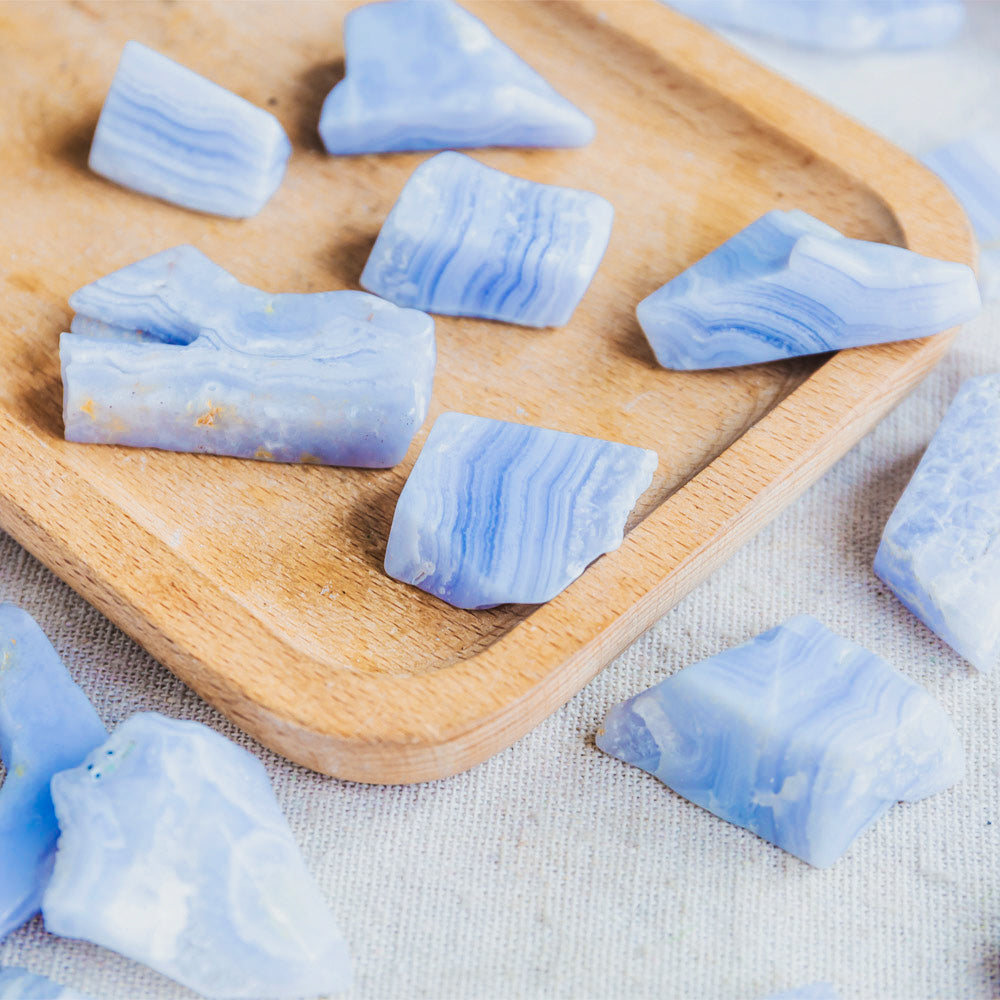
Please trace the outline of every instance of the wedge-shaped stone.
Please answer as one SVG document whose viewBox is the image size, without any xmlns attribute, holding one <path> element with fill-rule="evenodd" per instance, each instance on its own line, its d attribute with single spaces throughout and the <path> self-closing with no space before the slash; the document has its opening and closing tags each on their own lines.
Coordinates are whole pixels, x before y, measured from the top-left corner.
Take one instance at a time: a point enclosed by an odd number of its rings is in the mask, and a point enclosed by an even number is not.
<svg viewBox="0 0 1000 1000">
<path fill-rule="evenodd" d="M 231 217 L 247 217 L 257 214 L 281 183 L 292 146 L 275 116 L 136 41 L 125 44 L 117 71 L 99 118 L 90 152 L 89 165 L 93 171 L 124 186 L 195 210 Z"/>
<path fill-rule="evenodd" d="M 49 932 L 88 940 L 140 961 L 204 995 L 219 998 L 289 998 L 322 995 L 348 988 L 351 976 L 347 951 L 323 897 L 310 876 L 278 804 L 263 766 L 254 756 L 203 725 L 142 712 L 122 724 L 80 767 L 57 774 L 51 785 L 61 832 L 54 871 L 42 905 Z"/>
<path fill-rule="evenodd" d="M 344 26 L 346 76 L 326 97 L 318 128 L 328 152 L 343 154 L 490 146 L 579 146 L 590 142 L 595 132 L 592 121 L 554 89 L 474 17 L 451 0 L 392 0 L 360 6 L 347 16 Z"/>
<path fill-rule="evenodd" d="M 608 244 L 613 216 L 611 203 L 593 193 L 520 179 L 487 167 L 462 154 L 448 152 L 433 157 L 415 170 L 381 229 L 361 277 L 361 286 L 397 304 L 437 313 L 485 318 L 538 327 L 565 325 L 591 282 Z"/>
<path fill-rule="evenodd" d="M 814 619 L 803 614 L 741 645 L 689 667 L 612 709 L 595 741 L 603 751 L 651 772 L 676 792 L 720 817 L 749 830 L 819 868 L 829 866 L 845 852 L 857 836 L 898 800 L 916 801 L 958 782 L 964 771 L 964 757 L 951 720 L 929 694 L 866 649 L 832 633 Z"/>
<path fill-rule="evenodd" d="M 979 671 L 991 671 L 1000 661 L 1000 427 L 1000 373 L 967 380 L 953 402 L 886 525 L 874 564 L 875 572 L 917 617 Z"/>
<path fill-rule="evenodd" d="M 673 369 L 688 370 L 747 365 L 791 357 L 934 334 L 972 318 L 981 306 L 974 272 L 966 265 L 927 258 L 899 247 L 848 238 L 804 212 L 775 210 L 766 214 L 638 304 L 637 317 L 661 365 Z"/>
<path fill-rule="evenodd" d="M 18 967 L 0 968 L 0 1000 L 93 1000 L 89 996 Z"/>
<path fill-rule="evenodd" d="M 89 752 L 107 738 L 107 732 L 83 691 L 75 684 L 46 636 L 27 613 L 8 602 L 0 605 L 0 750 L 7 774 L 0 792 L 0 939 L 39 911 L 43 891 L 50 874 L 58 835 L 58 827 L 49 788 L 50 779 L 57 772 L 80 763 Z"/>
<path fill-rule="evenodd" d="M 492 607 L 502 603 L 541 603 L 554 597 L 580 575 L 593 559 L 621 545 L 627 515 L 650 483 L 658 462 L 654 451 L 564 432 L 447 412 L 437 419 L 406 483 L 396 506 L 385 558 L 385 570 L 392 577 L 417 586 L 457 607 L 472 609 Z"/>
<path fill-rule="evenodd" d="M 354 291 L 272 295 L 242 284 L 191 246 L 180 246 L 140 261 L 78 290 L 69 300 L 77 314 L 60 343 L 63 376 L 65 436 L 69 441 L 112 443 L 281 461 L 386 468 L 399 462 L 425 418 L 430 398 L 436 354 L 433 319 L 421 312 L 401 309 L 374 296 Z"/>
</svg>

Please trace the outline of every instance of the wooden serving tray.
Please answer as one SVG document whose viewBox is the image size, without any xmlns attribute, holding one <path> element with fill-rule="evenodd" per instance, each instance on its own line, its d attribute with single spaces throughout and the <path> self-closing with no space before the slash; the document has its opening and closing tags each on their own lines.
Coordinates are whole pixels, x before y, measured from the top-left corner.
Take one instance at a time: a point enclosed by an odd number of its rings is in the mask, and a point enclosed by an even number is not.
<svg viewBox="0 0 1000 1000">
<path fill-rule="evenodd" d="M 258 740 L 308 767 L 361 782 L 411 782 L 453 775 L 514 742 L 565 701 L 865 434 L 924 376 L 946 350 L 952 335 L 740 370 L 674 374 L 657 367 L 633 315 L 640 299 L 768 209 L 799 207 L 857 237 L 898 243 L 932 256 L 973 263 L 974 247 L 964 215 L 939 180 L 901 151 L 736 52 L 713 35 L 655 2 L 473 2 L 467 7 L 597 121 L 597 139 L 585 150 L 481 150 L 473 154 L 487 164 L 531 179 L 595 190 L 615 204 L 616 222 L 605 261 L 572 321 L 562 329 L 539 331 L 465 319 L 438 319 L 439 364 L 430 419 L 402 465 L 388 472 L 287 465 L 63 442 L 57 343 L 69 323 L 68 294 L 93 279 L 166 247 L 189 241 L 242 280 L 275 292 L 354 288 L 378 229 L 410 173 L 429 153 L 329 158 L 315 135 L 321 101 L 343 72 L 341 20 L 351 4 L 77 3 L 0 6 L 0 59 L 6 82 L 0 202 L 4 219 L 0 393 L 0 525 L 175 673 Z M 633 514 L 625 542 L 548 605 L 467 613 L 386 577 L 381 566 L 395 502 L 433 418 L 451 409 L 604 437 L 654 449 L 661 459 L 653 484 Z M 125 40 L 137 38 L 277 114 L 293 141 L 294 153 L 282 188 L 256 219 L 233 221 L 198 215 L 113 186 L 85 168 L 90 137 Z"/>
</svg>

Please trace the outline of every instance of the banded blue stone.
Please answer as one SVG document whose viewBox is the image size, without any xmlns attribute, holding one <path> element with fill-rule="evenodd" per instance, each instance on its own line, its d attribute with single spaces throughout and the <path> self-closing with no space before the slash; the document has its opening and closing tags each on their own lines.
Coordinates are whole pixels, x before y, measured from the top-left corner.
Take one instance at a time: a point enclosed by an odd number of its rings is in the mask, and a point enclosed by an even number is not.
<svg viewBox="0 0 1000 1000">
<path fill-rule="evenodd" d="M 1000 136 L 985 129 L 934 150 L 923 156 L 923 162 L 946 182 L 965 209 L 981 243 L 988 243 L 1000 239 Z"/>
</svg>

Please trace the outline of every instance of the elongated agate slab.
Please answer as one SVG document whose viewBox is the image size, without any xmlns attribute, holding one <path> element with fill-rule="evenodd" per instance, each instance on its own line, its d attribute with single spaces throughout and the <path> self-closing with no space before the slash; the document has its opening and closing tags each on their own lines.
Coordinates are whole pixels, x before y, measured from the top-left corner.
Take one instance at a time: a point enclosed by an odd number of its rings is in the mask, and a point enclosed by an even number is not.
<svg viewBox="0 0 1000 1000">
<path fill-rule="evenodd" d="M 848 849 L 854 839 L 898 800 L 916 801 L 950 786 L 964 775 L 964 757 L 951 720 L 932 697 L 868 650 L 833 633 L 809 616 L 798 616 L 742 645 L 690 666 L 612 709 L 595 741 L 603 751 L 650 772 L 681 795 L 726 820 L 747 829 L 817 867 L 828 867 Z"/>
<path fill-rule="evenodd" d="M 463 609 L 482 609 L 505 603 L 540 603 L 551 599 L 577 578 L 594 559 L 620 546 L 627 516 L 652 479 L 658 461 L 654 451 L 553 430 L 456 413 L 444 413 L 436 421 L 397 502 L 385 556 L 385 572 Z"/>
<path fill-rule="evenodd" d="M 517 178 L 485 166 L 464 154 L 446 152 L 429 159 L 414 171 L 382 227 L 360 279 L 362 286 L 394 303 L 435 313 L 485 318 L 538 327 L 564 325 L 588 288 L 607 247 L 613 216 L 612 204 L 596 194 Z"/>
<path fill-rule="evenodd" d="M 130 265 L 78 290 L 69 300 L 77 314 L 60 343 L 63 376 L 65 437 L 76 442 L 121 444 L 280 461 L 386 468 L 399 462 L 425 418 L 430 398 L 436 354 L 433 319 L 423 313 L 398 308 L 374 296 L 354 291 L 272 295 L 244 285 L 191 246 L 179 246 Z"/>
<path fill-rule="evenodd" d="M 308 872 L 261 763 L 249 753 L 201 724 L 169 719 L 155 713 L 140 713 L 130 718 L 80 766 L 56 775 L 51 786 L 61 832 L 54 871 L 42 904 L 47 930 L 68 937 L 86 939 L 142 962 L 198 992 L 214 998 L 287 998 L 323 995 L 348 988 L 351 978 L 348 953 L 325 901 Z"/>
<path fill-rule="evenodd" d="M 963 384 L 886 524 L 873 569 L 907 607 L 936 634 L 980 671 L 991 671 L 1000 659 L 1000 432 L 1000 373 L 970 379 Z"/>
<path fill-rule="evenodd" d="M 0 1000 L 93 1000 L 89 996 L 18 967 L 7 967 L 0 970 Z"/>
<path fill-rule="evenodd" d="M 639 303 L 635 312 L 661 366 L 685 370 L 738 366 L 934 334 L 974 317 L 981 305 L 974 272 L 966 265 L 927 258 L 903 248 L 848 238 L 801 210 L 770 211 Z"/>
<path fill-rule="evenodd" d="M 326 97 L 319 124 L 319 132 L 328 152 L 344 154 L 486 146 L 581 146 L 592 140 L 595 128 L 591 120 L 557 92 L 480 21 L 451 0 L 392 0 L 360 6 L 345 18 L 346 77 Z"/>
<path fill-rule="evenodd" d="M 30 615 L 8 602 L 0 605 L 0 750 L 7 774 L 0 792 L 0 939 L 37 913 L 51 869 L 58 831 L 48 784 L 54 773 L 78 764 L 93 748 L 106 740 L 107 732 L 86 696 L 72 679 L 51 644 Z"/>
<path fill-rule="evenodd" d="M 276 117 L 185 67 L 133 40 L 125 44 L 114 80 L 102 108 L 90 151 L 89 166 L 93 171 L 121 185 L 191 209 L 231 217 L 252 217 L 261 209 L 281 183 L 292 146 Z"/>
</svg>

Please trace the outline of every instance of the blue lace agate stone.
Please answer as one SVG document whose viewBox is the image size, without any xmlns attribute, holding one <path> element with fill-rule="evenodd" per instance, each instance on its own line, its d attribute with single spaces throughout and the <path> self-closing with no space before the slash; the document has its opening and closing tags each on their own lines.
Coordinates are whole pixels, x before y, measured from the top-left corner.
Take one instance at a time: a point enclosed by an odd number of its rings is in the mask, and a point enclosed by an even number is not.
<svg viewBox="0 0 1000 1000">
<path fill-rule="evenodd" d="M 0 792 L 0 939 L 36 914 L 51 870 L 58 832 L 49 786 L 53 773 L 78 764 L 90 751 L 108 737 L 105 729 L 86 696 L 71 678 L 51 644 L 30 615 L 10 603 L 0 604 L 0 750 L 7 774 Z"/>
<path fill-rule="evenodd" d="M 425 418 L 430 398 L 436 354 L 433 319 L 421 312 L 400 309 L 371 295 L 353 291 L 272 295 L 244 285 L 191 246 L 179 246 L 121 269 L 75 292 L 69 302 L 78 313 L 60 343 L 63 376 L 65 437 L 76 442 L 112 443 L 280 461 L 386 468 L 399 462 Z"/>
<path fill-rule="evenodd" d="M 127 721 L 79 767 L 57 774 L 51 785 L 61 831 L 55 868 L 42 904 L 47 929 L 55 934 L 89 940 L 146 964 L 198 992 L 216 998 L 286 998 L 322 995 L 348 988 L 351 978 L 348 953 L 323 897 L 308 872 L 261 763 L 248 752 L 201 724 L 141 712 Z"/>
<path fill-rule="evenodd" d="M 537 327 L 565 325 L 591 282 L 608 244 L 613 216 L 612 204 L 593 193 L 520 179 L 487 167 L 463 154 L 446 152 L 429 159 L 415 170 L 381 229 L 361 277 L 361 286 L 397 304 L 442 314 L 478 317 Z"/>
<path fill-rule="evenodd" d="M 578 577 L 593 560 L 621 545 L 627 515 L 650 483 L 658 461 L 654 451 L 563 432 L 456 413 L 444 413 L 435 423 L 397 502 L 385 556 L 385 572 L 403 582 L 413 584 L 455 606 L 468 609 L 488 608 L 504 603 L 540 603 L 550 600 Z"/>
<path fill-rule="evenodd" d="M 364 5 L 349 13 L 344 23 L 346 77 L 326 97 L 318 128 L 328 152 L 342 154 L 487 146 L 579 146 L 590 142 L 595 131 L 591 120 L 557 92 L 478 20 L 451 0 L 392 0 Z"/>
<path fill-rule="evenodd" d="M 908 49 L 944 45 L 958 34 L 964 24 L 965 12 L 961 0 L 668 0 L 669 4 L 692 18 L 723 27 L 735 28 L 805 46 L 822 49 L 852 51 L 879 49 Z"/>
<path fill-rule="evenodd" d="M 0 1000 L 92 1000 L 89 996 L 18 967 L 0 968 Z"/>
<path fill-rule="evenodd" d="M 967 380 L 953 402 L 886 525 L 874 564 L 875 572 L 919 619 L 979 671 L 990 671 L 1000 660 L 1000 431 L 1000 373 Z"/>
<path fill-rule="evenodd" d="M 898 800 L 916 801 L 952 785 L 964 775 L 964 757 L 950 718 L 930 695 L 866 649 L 831 632 L 814 619 L 803 614 L 742 645 L 690 666 L 612 709 L 595 741 L 603 751 L 652 773 L 678 793 L 720 817 L 749 830 L 817 867 L 828 867 L 845 852 L 857 836 Z"/>
<path fill-rule="evenodd" d="M 660 364 L 671 369 L 687 370 L 746 365 L 809 354 L 931 335 L 972 318 L 981 306 L 974 272 L 964 264 L 932 259 L 895 246 L 847 238 L 803 211 L 770 211 L 642 301 L 635 312 Z"/>
<path fill-rule="evenodd" d="M 275 116 L 136 41 L 125 44 L 117 71 L 100 116 L 90 152 L 89 165 L 93 171 L 124 186 L 195 210 L 231 217 L 253 217 L 273 195 L 283 177 L 292 146 Z"/>
<path fill-rule="evenodd" d="M 987 243 L 1000 239 L 1000 137 L 990 132 L 982 131 L 930 152 L 923 157 L 923 162 L 943 179 L 963 205 L 981 243 Z"/>
</svg>

